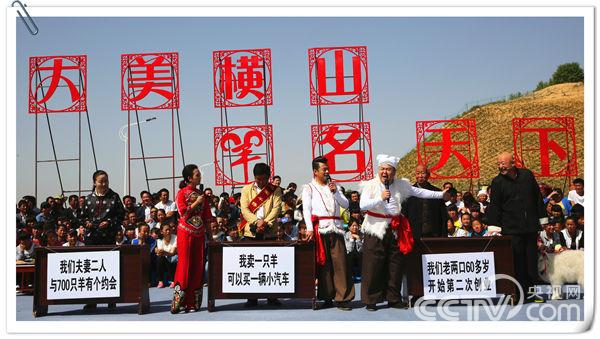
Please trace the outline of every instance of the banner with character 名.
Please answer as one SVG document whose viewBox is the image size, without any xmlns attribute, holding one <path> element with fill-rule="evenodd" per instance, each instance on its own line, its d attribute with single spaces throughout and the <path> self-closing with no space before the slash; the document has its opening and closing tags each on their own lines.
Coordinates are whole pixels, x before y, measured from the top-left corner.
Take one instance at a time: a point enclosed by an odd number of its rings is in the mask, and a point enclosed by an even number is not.
<svg viewBox="0 0 600 339">
<path fill-rule="evenodd" d="M 491 298 L 496 297 L 496 289 L 494 256 L 494 252 L 473 252 L 469 253 L 424 254 L 422 258 L 424 299 L 446 299 Z"/>
<path fill-rule="evenodd" d="M 47 265 L 47 300 L 120 297 L 120 264 L 119 251 L 86 251 L 82 252 L 58 253 L 49 253 Z"/>
<path fill-rule="evenodd" d="M 222 278 L 222 293 L 295 293 L 295 256 L 293 247 L 223 247 Z"/>
</svg>

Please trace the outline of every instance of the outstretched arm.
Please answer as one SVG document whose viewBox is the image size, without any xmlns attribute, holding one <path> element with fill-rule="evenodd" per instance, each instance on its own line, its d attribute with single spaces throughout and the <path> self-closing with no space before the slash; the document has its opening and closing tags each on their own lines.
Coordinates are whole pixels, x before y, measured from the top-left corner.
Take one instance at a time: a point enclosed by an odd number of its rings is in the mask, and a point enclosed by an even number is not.
<svg viewBox="0 0 600 339">
<path fill-rule="evenodd" d="M 433 191 L 417 187 L 411 186 L 410 187 L 409 185 L 410 189 L 411 196 L 413 196 L 424 199 L 443 199 L 444 197 L 444 191 Z"/>
</svg>

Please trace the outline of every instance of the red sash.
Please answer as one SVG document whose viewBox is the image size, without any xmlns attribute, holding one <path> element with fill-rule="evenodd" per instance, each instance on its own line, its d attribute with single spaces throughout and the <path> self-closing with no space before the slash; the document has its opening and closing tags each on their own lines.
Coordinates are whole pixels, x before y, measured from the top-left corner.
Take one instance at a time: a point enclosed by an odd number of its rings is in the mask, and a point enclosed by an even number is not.
<svg viewBox="0 0 600 339">
<path fill-rule="evenodd" d="M 315 256 L 316 262 L 318 266 L 325 266 L 326 257 L 323 243 L 322 239 L 318 230 L 319 228 L 319 220 L 341 220 L 341 218 L 337 216 L 319 216 L 311 215 L 311 220 L 313 224 L 313 231 L 315 239 Z"/>
<path fill-rule="evenodd" d="M 408 219 L 401 214 L 397 215 L 386 215 L 373 212 L 367 210 L 366 214 L 374 217 L 381 218 L 390 218 L 392 219 L 390 223 L 392 230 L 398 230 L 398 236 L 397 240 L 399 249 L 405 255 L 411 252 L 413 248 L 414 244 L 414 240 L 411 227 Z"/>
<path fill-rule="evenodd" d="M 275 191 L 276 187 L 272 184 L 268 183 L 260 192 L 249 204 L 248 208 L 249 208 L 250 212 L 254 214 L 270 197 Z M 244 218 L 242 213 L 240 216 L 241 221 L 238 226 L 238 231 L 242 232 L 248 222 Z"/>
</svg>

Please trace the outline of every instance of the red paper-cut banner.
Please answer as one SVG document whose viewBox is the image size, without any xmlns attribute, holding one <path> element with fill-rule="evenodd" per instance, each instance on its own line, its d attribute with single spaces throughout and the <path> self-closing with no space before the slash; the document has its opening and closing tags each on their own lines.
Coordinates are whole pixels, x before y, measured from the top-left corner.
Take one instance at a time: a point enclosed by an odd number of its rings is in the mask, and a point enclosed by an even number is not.
<svg viewBox="0 0 600 339">
<path fill-rule="evenodd" d="M 272 88 L 271 59 L 271 49 L 250 49 L 246 50 L 226 50 L 213 52 L 214 105 L 216 108 L 227 107 L 254 106 L 269 105 L 273 105 Z"/>
<path fill-rule="evenodd" d="M 79 112 L 87 110 L 86 82 L 87 76 L 87 56 L 83 55 L 78 55 L 66 56 L 38 56 L 29 58 L 29 113 L 37 114 L 42 113 Z"/>
<path fill-rule="evenodd" d="M 255 181 L 252 172 L 254 164 L 260 162 L 269 163 L 272 176 L 275 170 L 274 163 L 273 132 L 272 125 L 257 125 L 255 126 L 222 126 L 214 128 L 214 144 L 215 178 L 216 185 L 220 186 L 239 185 L 245 185 Z M 268 147 L 271 162 L 267 161 L 266 151 Z M 223 161 L 221 158 L 223 154 Z"/>
<path fill-rule="evenodd" d="M 347 46 L 345 47 L 330 47 L 310 48 L 308 52 L 310 95 L 310 105 L 318 105 L 349 104 L 369 103 L 367 50 L 367 46 Z M 351 70 L 351 73 L 347 72 L 347 69 Z"/>
<path fill-rule="evenodd" d="M 331 177 L 338 182 L 355 182 L 365 180 L 369 180 L 373 178 L 373 173 L 370 122 L 353 122 L 349 123 L 311 125 L 312 150 L 313 158 L 321 154 L 328 159 L 328 163 Z M 322 153 L 318 152 L 322 146 Z"/>
<path fill-rule="evenodd" d="M 578 176 L 575 127 L 574 126 L 574 117 L 561 117 L 525 118 L 513 118 L 513 147 L 516 165 L 530 169 L 538 177 L 549 177 Z"/>
<path fill-rule="evenodd" d="M 442 120 L 416 121 L 416 133 L 418 164 L 428 165 L 432 179 L 444 179 L 479 178 L 478 148 L 475 119 L 458 119 L 454 120 Z"/>
<path fill-rule="evenodd" d="M 148 110 L 175 109 L 179 108 L 179 60 L 178 53 L 174 52 L 160 52 L 156 53 L 130 54 L 121 54 L 121 110 Z"/>
</svg>

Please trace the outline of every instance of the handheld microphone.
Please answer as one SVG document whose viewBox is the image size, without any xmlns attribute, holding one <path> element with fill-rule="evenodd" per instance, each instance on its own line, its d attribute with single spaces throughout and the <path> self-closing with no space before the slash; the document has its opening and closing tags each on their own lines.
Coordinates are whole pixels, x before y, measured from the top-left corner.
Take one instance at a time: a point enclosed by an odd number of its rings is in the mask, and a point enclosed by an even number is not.
<svg viewBox="0 0 600 339">
<path fill-rule="evenodd" d="M 386 190 L 390 191 L 389 190 L 390 186 L 389 181 L 387 178 L 384 182 L 384 183 Z M 387 203 L 389 203 L 390 199 L 388 197 L 387 199 Z"/>
<path fill-rule="evenodd" d="M 328 186 L 331 182 L 331 178 L 329 174 L 325 174 L 326 183 Z M 336 191 L 332 189 L 331 192 L 332 192 Z"/>
</svg>

